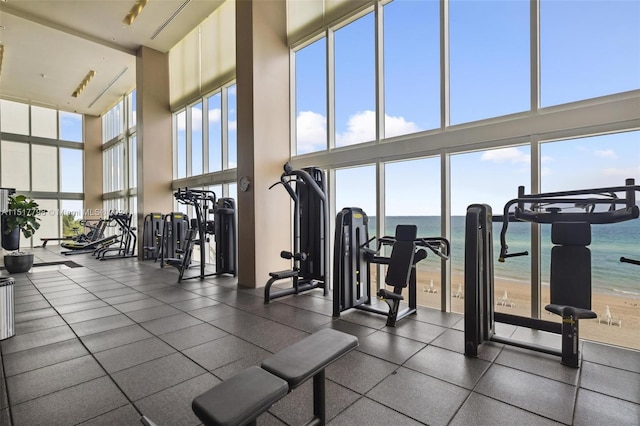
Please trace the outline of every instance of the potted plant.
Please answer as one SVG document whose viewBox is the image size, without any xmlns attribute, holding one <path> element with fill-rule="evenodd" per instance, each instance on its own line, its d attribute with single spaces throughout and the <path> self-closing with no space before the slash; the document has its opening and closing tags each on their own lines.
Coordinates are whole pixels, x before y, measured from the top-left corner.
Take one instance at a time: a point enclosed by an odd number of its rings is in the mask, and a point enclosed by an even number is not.
<svg viewBox="0 0 640 426">
<path fill-rule="evenodd" d="M 23 195 L 16 196 L 9 196 L 8 212 L 3 213 L 2 220 L 2 227 L 3 231 L 2 240 L 2 247 L 8 250 L 14 250 L 14 252 L 4 256 L 4 264 L 7 271 L 11 273 L 27 272 L 33 266 L 33 254 L 19 251 L 20 231 L 26 238 L 30 238 L 40 226 L 40 220 L 39 216 L 47 211 L 41 210 L 37 202 Z"/>
</svg>

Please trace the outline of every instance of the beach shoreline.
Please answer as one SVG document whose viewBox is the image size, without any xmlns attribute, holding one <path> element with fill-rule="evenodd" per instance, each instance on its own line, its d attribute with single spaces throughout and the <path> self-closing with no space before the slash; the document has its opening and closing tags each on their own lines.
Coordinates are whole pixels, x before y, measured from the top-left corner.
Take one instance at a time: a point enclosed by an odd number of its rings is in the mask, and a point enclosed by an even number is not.
<svg viewBox="0 0 640 426">
<path fill-rule="evenodd" d="M 640 296 L 618 292 L 605 293 L 592 291 L 592 309 L 599 317 L 595 319 L 580 320 L 580 339 L 589 340 L 637 350 L 640 350 Z M 527 282 L 506 278 L 494 277 L 495 312 L 502 312 L 531 318 L 530 287 Z M 441 301 L 440 270 L 419 270 L 417 278 L 417 305 L 440 309 Z M 451 312 L 464 313 L 464 274 L 457 272 L 453 272 L 451 282 Z M 542 305 L 540 317 L 550 321 L 560 322 L 561 318 L 545 311 L 544 306 L 549 303 L 549 284 L 543 284 L 542 291 Z M 606 312 L 610 312 L 611 318 L 606 317 Z M 462 288 L 462 295 L 457 293 Z"/>
</svg>

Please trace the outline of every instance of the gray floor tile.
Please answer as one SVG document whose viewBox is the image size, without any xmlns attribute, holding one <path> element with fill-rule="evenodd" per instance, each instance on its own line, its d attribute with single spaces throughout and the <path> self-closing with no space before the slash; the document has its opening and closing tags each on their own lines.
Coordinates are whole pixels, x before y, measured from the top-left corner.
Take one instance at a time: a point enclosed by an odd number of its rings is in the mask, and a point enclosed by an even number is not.
<svg viewBox="0 0 640 426">
<path fill-rule="evenodd" d="M 207 297 L 199 297 L 183 301 L 177 302 L 171 305 L 176 308 L 186 312 L 195 310 L 206 307 L 215 305 L 221 303 Z"/>
<path fill-rule="evenodd" d="M 385 327 L 383 330 L 389 333 L 396 334 L 400 336 L 425 343 L 430 343 L 435 339 L 445 332 L 447 328 L 425 322 L 415 321 L 411 319 L 407 319 L 397 323 L 396 327 Z"/>
<path fill-rule="evenodd" d="M 132 404 L 128 404 L 89 420 L 80 424 L 82 426 L 141 426 L 140 415 L 136 410 Z"/>
<path fill-rule="evenodd" d="M 178 350 L 182 350 L 202 344 L 228 335 L 229 334 L 207 323 L 204 323 L 157 336 Z"/>
<path fill-rule="evenodd" d="M 410 319 L 418 321 L 425 322 L 437 325 L 448 328 L 453 326 L 460 321 L 464 317 L 460 314 L 444 312 L 437 309 L 423 307 L 419 307 L 416 315 L 410 317 Z"/>
<path fill-rule="evenodd" d="M 145 295 L 145 298 L 134 301 L 131 301 L 115 304 L 114 305 L 115 308 L 124 313 L 128 313 L 131 312 L 164 305 L 164 302 L 149 297 Z"/>
<path fill-rule="evenodd" d="M 16 335 L 11 338 L 1 342 L 2 351 L 3 355 L 15 352 L 23 351 L 29 349 L 67 340 L 76 338 L 73 332 L 67 325 L 38 331 L 21 335 Z"/>
<path fill-rule="evenodd" d="M 179 314 L 183 312 L 169 305 L 163 304 L 158 306 L 127 312 L 127 316 L 133 320 L 139 323 L 165 317 Z"/>
<path fill-rule="evenodd" d="M 217 302 L 218 304 L 207 307 L 197 309 L 189 311 L 189 314 L 207 322 L 214 321 L 218 319 L 237 314 L 237 313 L 242 312 L 237 309 L 221 303 Z"/>
<path fill-rule="evenodd" d="M 148 339 L 153 335 L 138 325 L 134 324 L 129 326 L 123 327 L 89 335 L 82 337 L 82 342 L 86 345 L 88 349 L 94 353 L 121 346 L 138 341 Z"/>
<path fill-rule="evenodd" d="M 584 389 L 579 389 L 577 399 L 574 420 L 574 425 L 579 426 L 589 426 L 612 425 L 621 426 L 626 425 L 630 426 L 640 424 L 640 405 L 634 404 L 630 402 Z"/>
<path fill-rule="evenodd" d="M 625 370 L 617 369 L 603 365 L 587 362 L 583 362 L 581 366 L 581 376 L 580 387 L 636 403 L 640 405 L 640 373 L 636 373 Z"/>
<path fill-rule="evenodd" d="M 582 354 L 584 360 L 595 363 L 601 364 L 612 367 L 618 368 L 640 373 L 640 351 L 635 351 L 625 350 L 621 348 L 592 342 L 584 342 Z"/>
<path fill-rule="evenodd" d="M 245 352 L 242 357 L 226 364 L 221 367 L 216 368 L 211 371 L 215 376 L 223 380 L 225 380 L 236 374 L 241 372 L 252 366 L 260 366 L 264 360 L 273 355 L 272 353 L 254 345 L 251 345 L 250 349 Z"/>
<path fill-rule="evenodd" d="M 104 300 L 108 298 L 133 294 L 141 294 L 137 290 L 121 285 L 120 288 L 110 289 L 100 289 L 100 291 L 94 291 L 97 289 L 93 289 L 92 293 L 99 298 Z"/>
<path fill-rule="evenodd" d="M 10 376 L 76 358 L 87 355 L 88 353 L 84 346 L 76 339 L 71 339 L 60 342 L 23 351 L 6 354 L 2 357 L 6 375 Z"/>
<path fill-rule="evenodd" d="M 95 300 L 98 299 L 93 295 L 89 293 L 85 294 L 77 295 L 53 299 L 52 297 L 49 301 L 53 306 L 57 308 L 62 306 Z"/>
<path fill-rule="evenodd" d="M 106 317 L 85 321 L 73 324 L 71 326 L 77 335 L 81 337 L 96 333 L 102 332 L 108 330 L 124 327 L 134 324 L 135 323 L 123 314 L 119 314 Z"/>
<path fill-rule="evenodd" d="M 106 317 L 119 314 L 121 313 L 109 305 L 102 307 L 63 314 L 64 319 L 70 324 Z"/>
<path fill-rule="evenodd" d="M 379 403 L 373 401 L 365 397 L 359 399 L 327 424 L 333 426 L 349 426 L 356 425 L 379 426 L 387 426 L 391 425 L 398 426 L 405 426 L 421 425 L 422 423 L 416 421 Z"/>
<path fill-rule="evenodd" d="M 187 349 L 183 353 L 200 365 L 208 370 L 214 370 L 225 365 L 246 357 L 252 352 L 259 351 L 263 351 L 262 349 L 237 337 L 231 335 Z"/>
<path fill-rule="evenodd" d="M 98 308 L 108 306 L 105 302 L 95 299 L 97 300 L 93 300 L 60 306 L 57 306 L 56 309 L 60 314 L 65 314 Z"/>
<path fill-rule="evenodd" d="M 495 361 L 498 364 L 521 370 L 544 377 L 564 382 L 576 386 L 578 379 L 580 370 L 566 367 L 560 363 L 560 357 L 506 345 Z"/>
<path fill-rule="evenodd" d="M 223 317 L 208 321 L 213 325 L 230 333 L 234 334 L 258 326 L 266 321 L 264 318 L 236 309 L 228 315 L 223 316 Z M 217 310 L 218 305 L 203 309 L 213 310 Z M 199 317 L 194 313 L 197 311 L 193 311 L 189 314 Z"/>
<path fill-rule="evenodd" d="M 406 367 L 445 381 L 471 390 L 475 385 L 491 364 L 488 362 L 480 359 L 467 357 L 462 354 L 433 346 L 427 346 L 408 360 L 404 365 Z"/>
<path fill-rule="evenodd" d="M 45 293 L 43 290 L 43 292 L 48 300 L 53 300 L 51 301 L 62 299 L 73 296 L 84 295 L 88 294 L 88 291 L 81 287 L 77 285 L 67 285 L 65 290 L 57 290 L 59 291 Z"/>
<path fill-rule="evenodd" d="M 2 408 L 4 409 L 0 409 L 0 424 L 8 426 L 12 426 L 9 410 L 8 408 Z"/>
<path fill-rule="evenodd" d="M 176 288 L 166 288 L 168 289 L 163 289 L 151 291 L 147 291 L 146 293 L 151 296 L 166 303 L 174 303 L 186 300 L 200 297 L 200 295 L 191 292 Z"/>
<path fill-rule="evenodd" d="M 143 340 L 103 351 L 95 354 L 96 359 L 100 362 L 107 372 L 111 374 L 125 369 L 169 354 L 176 351 L 158 338 L 152 338 Z"/>
<path fill-rule="evenodd" d="M 8 391 L 10 396 L 12 405 L 36 398 L 62 389 L 106 375 L 104 371 L 92 356 L 88 355 L 38 369 L 30 371 L 13 376 L 7 378 Z"/>
<path fill-rule="evenodd" d="M 202 321 L 185 313 L 178 313 L 177 315 L 167 316 L 149 321 L 141 322 L 140 325 L 155 335 L 164 334 L 203 323 Z"/>
<path fill-rule="evenodd" d="M 24 303 L 19 305 L 15 305 L 14 311 L 17 315 L 19 313 L 49 308 L 50 304 L 46 301 L 38 301 L 36 302 Z"/>
<path fill-rule="evenodd" d="M 450 423 L 449 426 L 491 426 L 504 424 L 528 426 L 546 426 L 561 425 L 561 424 L 513 406 L 479 394 L 473 393 L 466 401 Z"/>
<path fill-rule="evenodd" d="M 126 395 L 133 401 L 137 400 L 205 373 L 205 370 L 183 355 L 179 353 L 174 353 L 169 355 L 120 371 L 112 375 L 113 378 Z"/>
<path fill-rule="evenodd" d="M 286 304 L 294 306 L 320 314 L 332 316 L 333 312 L 333 304 L 331 300 L 322 296 L 316 297 L 308 293 L 284 298 L 278 300 L 278 303 Z M 317 294 L 322 295 L 322 291 L 318 289 Z"/>
<path fill-rule="evenodd" d="M 48 329 L 49 328 L 58 327 L 66 325 L 65 321 L 61 317 L 57 316 L 48 317 L 27 321 L 23 321 L 15 324 L 15 333 L 18 335 L 29 333 L 40 330 Z"/>
<path fill-rule="evenodd" d="M 14 295 L 14 301 L 15 305 L 26 303 L 36 302 L 45 300 L 44 296 L 43 296 L 39 294 L 34 295 L 23 296 L 21 297 Z"/>
<path fill-rule="evenodd" d="M 112 305 L 140 300 L 147 299 L 148 297 L 146 294 L 136 291 L 126 294 L 117 296 L 101 298 L 106 302 Z"/>
<path fill-rule="evenodd" d="M 393 373 L 398 367 L 397 365 L 363 353 L 358 351 L 352 351 L 337 361 L 331 364 L 326 370 L 326 377 L 339 384 L 361 394 L 365 394 L 389 375 Z"/>
<path fill-rule="evenodd" d="M 210 374 L 204 374 L 154 394 L 135 402 L 135 404 L 140 412 L 159 425 L 185 426 L 190 425 L 198 425 L 200 422 L 191 409 L 191 401 L 197 396 L 221 382 Z"/>
<path fill-rule="evenodd" d="M 127 404 L 127 400 L 108 377 L 103 377 L 56 392 L 44 396 L 12 407 L 12 414 L 15 425 L 44 426 L 65 426 L 80 423 Z M 97 399 L 96 395 L 101 395 Z"/>
<path fill-rule="evenodd" d="M 369 398 L 419 421 L 431 425 L 445 425 L 449 422 L 466 399 L 470 392 L 462 388 L 422 374 L 401 367 L 397 373 L 389 376 L 366 395 Z"/>
<path fill-rule="evenodd" d="M 287 424 L 295 425 L 306 424 L 313 416 L 313 403 L 312 380 L 308 380 L 275 404 L 269 411 Z M 357 400 L 360 395 L 331 381 L 326 381 L 326 416 L 328 421 L 334 418 Z"/>
<path fill-rule="evenodd" d="M 401 364 L 426 346 L 426 344 L 388 333 L 379 331 L 359 340 L 359 351 L 381 358 L 396 364 Z"/>
<path fill-rule="evenodd" d="M 575 387 L 553 380 L 499 365 L 493 365 L 480 380 L 474 391 L 490 397 L 538 414 L 544 417 L 567 424 L 571 423 L 576 391 Z M 533 393 L 531 389 L 537 390 Z M 553 398 L 548 397 L 553 394 Z"/>
<path fill-rule="evenodd" d="M 360 339 L 370 335 L 377 331 L 375 329 L 367 327 L 351 322 L 335 319 L 316 330 L 314 332 L 324 328 L 329 328 L 347 333 L 355 336 Z"/>
<path fill-rule="evenodd" d="M 463 354 L 465 353 L 465 337 L 463 331 L 453 329 L 449 329 L 442 334 L 437 338 L 431 342 L 431 345 L 440 347 Z M 498 356 L 504 345 L 493 342 L 483 342 L 478 349 L 478 358 L 489 361 L 493 361 Z"/>
<path fill-rule="evenodd" d="M 295 307 L 278 303 L 272 303 L 253 310 L 252 313 L 303 331 L 310 332 L 315 329 L 317 329 L 333 320 L 330 316 L 319 314 Z"/>
<path fill-rule="evenodd" d="M 237 330 L 234 334 L 243 339 L 250 341 L 255 345 L 274 353 L 308 336 L 308 334 L 303 331 L 280 324 L 269 320 L 263 319 L 263 321 L 252 327 L 248 327 L 243 329 Z M 217 323 L 213 322 L 214 326 Z"/>
</svg>

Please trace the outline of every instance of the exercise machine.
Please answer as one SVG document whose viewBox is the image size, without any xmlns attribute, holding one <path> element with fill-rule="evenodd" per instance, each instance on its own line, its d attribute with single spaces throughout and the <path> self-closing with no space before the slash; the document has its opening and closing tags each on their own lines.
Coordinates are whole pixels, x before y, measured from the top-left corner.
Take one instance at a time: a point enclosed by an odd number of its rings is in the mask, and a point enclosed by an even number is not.
<svg viewBox="0 0 640 426">
<path fill-rule="evenodd" d="M 327 272 L 327 264 L 329 257 L 329 238 L 328 201 L 326 187 L 326 178 L 323 170 L 315 167 L 310 167 L 298 170 L 286 163 L 279 181 L 272 185 L 269 189 L 281 184 L 285 189 L 293 201 L 293 250 L 280 252 L 281 258 L 292 259 L 292 269 L 272 272 L 264 290 L 264 303 L 268 304 L 274 299 L 318 288 L 322 289 L 325 296 L 329 294 L 329 286 Z M 272 286 L 275 282 L 291 278 L 293 286 L 272 291 Z"/>
<path fill-rule="evenodd" d="M 442 259 L 448 259 L 450 251 L 449 241 L 441 237 L 417 237 L 417 225 L 397 225 L 394 237 L 385 236 L 378 239 L 376 250 L 369 248 L 369 244 L 375 239 L 368 236 L 368 217 L 362 209 L 353 207 L 343 209 L 336 217 L 334 246 L 333 317 L 339 317 L 341 312 L 353 308 L 387 316 L 386 326 L 394 327 L 396 322 L 417 311 L 417 303 L 416 264 L 427 257 L 427 249 Z M 389 306 L 381 308 L 372 304 L 370 268 L 371 264 L 382 264 L 387 266 L 385 284 L 393 288 L 392 292 L 383 287 L 375 295 Z M 401 302 L 405 300 L 402 291 L 408 287 L 407 307 L 400 311 Z M 379 255 L 386 246 L 391 248 L 390 256 Z"/>
<path fill-rule="evenodd" d="M 137 239 L 136 228 L 132 226 L 132 221 L 133 215 L 130 213 L 115 212 L 110 215 L 110 220 L 114 222 L 119 229 L 120 233 L 112 245 L 118 244 L 116 247 L 104 246 L 96 249 L 93 254 L 98 260 L 105 260 L 119 258 L 128 258 L 136 256 L 135 252 Z"/>
<path fill-rule="evenodd" d="M 194 207 L 195 218 L 191 220 L 191 225 L 187 233 L 185 248 L 175 251 L 182 257 L 166 259 L 166 263 L 177 268 L 179 272 L 179 281 L 198 278 L 202 280 L 206 277 L 224 274 L 237 275 L 237 244 L 235 206 L 235 199 L 224 197 L 217 200 L 214 191 L 183 188 L 175 192 L 174 196 L 178 202 Z M 212 273 L 206 273 L 205 269 L 206 265 L 205 243 L 209 242 L 211 235 L 215 235 L 216 270 Z M 200 275 L 185 277 L 184 274 L 190 265 L 195 244 L 200 246 Z"/>
<path fill-rule="evenodd" d="M 598 317 L 591 309 L 591 260 L 590 251 L 587 247 L 591 241 L 591 225 L 609 224 L 635 219 L 640 215 L 635 193 L 640 190 L 633 179 L 627 179 L 624 186 L 534 194 L 524 194 L 524 187 L 518 188 L 518 197 L 506 203 L 501 217 L 492 217 L 491 207 L 483 204 L 471 204 L 467 210 L 465 236 L 465 355 L 477 357 L 479 346 L 487 340 L 560 356 L 562 364 L 575 368 L 579 368 L 579 320 Z M 502 222 L 499 262 L 511 257 L 524 256 L 527 252 L 509 253 L 506 239 L 509 222 L 519 221 L 546 224 L 551 224 L 551 238 L 554 246 L 551 251 L 550 303 L 544 309 L 563 318 L 561 323 L 503 313 L 495 312 L 492 227 L 492 221 Z M 561 349 L 520 341 L 497 335 L 494 328 L 496 322 L 531 328 L 561 335 Z"/>
<path fill-rule="evenodd" d="M 143 224 L 143 260 L 148 260 L 152 259 L 155 261 L 160 255 L 162 244 L 162 235 L 164 220 L 164 215 L 161 213 L 150 213 L 145 216 Z"/>
<path fill-rule="evenodd" d="M 89 229 L 88 232 L 78 233 L 79 231 L 78 226 L 73 228 L 75 235 L 62 237 L 40 238 L 42 242 L 42 248 L 46 248 L 49 241 L 61 241 L 79 243 L 83 243 L 95 241 L 103 237 L 104 231 L 103 223 L 105 222 L 103 218 L 96 220 L 92 220 L 86 219 L 80 220 L 80 225 Z M 97 222 L 97 224 L 93 224 L 90 222 Z"/>
<path fill-rule="evenodd" d="M 165 215 L 162 230 L 162 234 L 160 252 L 161 267 L 164 267 L 166 259 L 174 259 L 181 258 L 187 244 L 187 236 L 189 228 L 189 219 L 186 214 L 179 212 L 172 212 Z"/>
<path fill-rule="evenodd" d="M 105 235 L 107 228 L 117 226 L 113 217 L 114 213 L 112 211 L 106 219 L 100 219 L 93 231 L 91 240 L 87 241 L 64 241 L 59 245 L 67 250 L 60 253 L 66 255 L 71 255 L 93 253 L 97 250 L 108 247 L 118 242 L 120 235 L 116 234 L 109 235 Z"/>
</svg>

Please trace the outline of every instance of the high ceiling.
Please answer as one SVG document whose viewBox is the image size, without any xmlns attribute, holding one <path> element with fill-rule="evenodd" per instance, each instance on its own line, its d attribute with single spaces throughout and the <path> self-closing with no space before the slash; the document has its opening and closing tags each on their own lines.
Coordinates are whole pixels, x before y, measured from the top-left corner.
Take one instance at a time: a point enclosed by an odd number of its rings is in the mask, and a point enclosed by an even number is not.
<svg viewBox="0 0 640 426">
<path fill-rule="evenodd" d="M 0 0 L 0 42 L 4 47 L 0 78 L 0 98 L 36 104 L 85 114 L 98 115 L 106 111 L 123 95 L 135 87 L 136 73 L 136 52 L 142 45 L 167 53 L 171 48 L 224 2 L 224 0 L 150 0 L 130 27 L 122 21 L 136 2 L 132 0 L 84 0 L 64 1 Z M 92 69 L 96 72 L 95 76 L 77 98 L 71 96 L 83 79 Z"/>
</svg>

